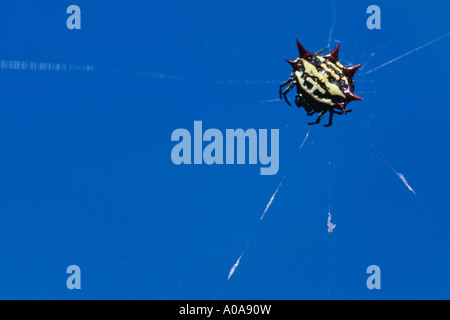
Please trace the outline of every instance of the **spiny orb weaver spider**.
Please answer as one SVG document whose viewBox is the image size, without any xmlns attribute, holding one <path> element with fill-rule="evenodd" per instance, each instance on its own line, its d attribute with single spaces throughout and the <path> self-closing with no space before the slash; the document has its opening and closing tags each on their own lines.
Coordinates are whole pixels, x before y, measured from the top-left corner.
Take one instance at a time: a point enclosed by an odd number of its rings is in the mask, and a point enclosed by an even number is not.
<svg viewBox="0 0 450 320">
<path fill-rule="evenodd" d="M 343 66 L 338 60 L 339 44 L 328 54 L 321 56 L 317 55 L 327 49 L 327 47 L 314 54 L 307 51 L 297 39 L 297 44 L 299 53 L 299 57 L 293 61 L 285 59 L 291 65 L 293 70 L 289 79 L 281 84 L 279 92 L 281 100 L 282 94 L 287 104 L 291 105 L 286 96 L 287 93 L 295 87 L 297 88 L 297 93 L 295 97 L 295 103 L 298 107 L 302 107 L 306 110 L 308 117 L 318 112 L 319 115 L 315 122 L 307 123 L 310 125 L 318 124 L 326 112 L 330 112 L 328 124 L 323 126 L 328 127 L 332 125 L 332 118 L 335 113 L 340 115 L 351 112 L 353 110 L 346 110 L 346 105 L 353 100 L 361 100 L 363 99 L 354 93 L 355 81 L 354 83 L 353 76 L 361 64 L 349 67 Z M 289 86 L 282 92 L 282 88 L 289 84 Z"/>
</svg>

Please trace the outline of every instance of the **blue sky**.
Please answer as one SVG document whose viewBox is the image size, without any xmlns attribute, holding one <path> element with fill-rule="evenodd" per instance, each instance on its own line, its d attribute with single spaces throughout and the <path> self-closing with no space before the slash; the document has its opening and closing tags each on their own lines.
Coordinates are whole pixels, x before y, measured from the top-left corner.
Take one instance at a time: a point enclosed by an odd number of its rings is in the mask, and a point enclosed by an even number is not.
<svg viewBox="0 0 450 320">
<path fill-rule="evenodd" d="M 448 1 L 435 1 L 427 5 L 405 1 L 289 1 L 266 3 L 251 1 L 173 1 L 166 3 L 151 1 L 16 1 L 0 5 L 0 60 L 93 66 L 93 71 L 0 70 L 0 131 L 2 154 L 0 158 L 0 299 L 449 299 L 449 272 L 449 126 L 450 116 L 446 92 L 449 44 Z M 283 60 L 297 58 L 296 38 L 311 52 L 341 43 L 340 60 L 344 65 L 365 64 L 356 74 L 356 93 L 365 99 L 350 103 L 352 114 L 335 117 L 333 127 L 311 126 L 305 112 L 278 100 L 278 85 L 289 77 L 291 67 Z M 280 129 L 280 169 L 277 175 L 262 176 L 259 165 L 173 165 L 171 133 L 179 127 L 192 131 L 196 119 L 207 129 Z M 66 267 L 75 264 L 81 268 L 81 291 L 66 288 Z M 81 7 L 81 30 L 66 29 L 67 7 L 73 3 Z M 373 3 L 381 8 L 381 30 L 368 30 L 366 8 Z M 368 290 L 366 268 L 377 264 L 381 271 L 381 290 Z M 285 175 L 283 182 L 263 220 L 258 219 Z M 329 206 L 336 227 L 331 234 L 326 231 Z M 226 276 L 245 248 L 239 264 L 229 281 Z M 396 173 L 402 173 L 416 193 L 411 193 Z M 301 151 L 297 151 L 308 131 L 309 135 Z"/>
</svg>

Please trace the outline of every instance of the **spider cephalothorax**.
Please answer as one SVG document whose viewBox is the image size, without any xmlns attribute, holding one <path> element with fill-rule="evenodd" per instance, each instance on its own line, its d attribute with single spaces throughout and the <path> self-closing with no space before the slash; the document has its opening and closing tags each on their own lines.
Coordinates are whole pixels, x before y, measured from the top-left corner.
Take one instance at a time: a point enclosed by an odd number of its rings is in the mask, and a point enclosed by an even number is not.
<svg viewBox="0 0 450 320">
<path fill-rule="evenodd" d="M 291 77 L 280 85 L 280 99 L 283 95 L 287 103 L 291 105 L 286 96 L 286 94 L 296 86 L 297 92 L 295 99 L 295 104 L 299 107 L 304 107 L 309 117 L 315 113 L 320 113 L 316 121 L 308 124 L 318 124 L 326 112 L 330 112 L 329 122 L 325 127 L 332 125 L 332 120 L 334 113 L 339 114 L 345 114 L 352 111 L 346 109 L 346 105 L 353 100 L 363 100 L 353 92 L 355 85 L 353 78 L 354 74 L 361 64 L 355 66 L 347 67 L 343 66 L 338 60 L 339 44 L 328 54 L 321 56 L 317 55 L 324 50 L 322 50 L 315 54 L 307 51 L 297 39 L 297 44 L 299 52 L 299 56 L 295 61 L 287 60 L 293 69 Z M 282 88 L 289 84 L 289 86 L 282 92 Z"/>
</svg>

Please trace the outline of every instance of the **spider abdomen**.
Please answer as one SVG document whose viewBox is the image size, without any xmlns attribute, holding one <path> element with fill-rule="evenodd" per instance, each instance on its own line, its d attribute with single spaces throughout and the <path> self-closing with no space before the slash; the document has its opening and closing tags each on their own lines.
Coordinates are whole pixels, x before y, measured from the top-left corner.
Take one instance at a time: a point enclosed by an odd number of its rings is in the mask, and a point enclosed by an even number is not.
<svg viewBox="0 0 450 320">
<path fill-rule="evenodd" d="M 353 100 L 363 100 L 353 92 L 354 88 L 353 76 L 356 71 L 361 65 L 350 67 L 343 66 L 338 60 L 339 45 L 331 52 L 323 56 L 311 53 L 305 50 L 301 44 L 297 41 L 300 56 L 295 61 L 287 60 L 293 69 L 291 78 L 280 86 L 280 98 L 282 87 L 289 83 L 291 85 L 282 93 L 289 105 L 286 95 L 292 88 L 296 87 L 297 91 L 295 102 L 298 107 L 304 107 L 308 113 L 313 110 L 321 113 L 317 121 L 311 124 L 317 124 L 326 112 L 330 111 L 330 120 L 328 126 L 332 124 L 332 117 L 334 113 L 343 114 L 351 111 L 345 109 L 346 105 Z"/>
</svg>

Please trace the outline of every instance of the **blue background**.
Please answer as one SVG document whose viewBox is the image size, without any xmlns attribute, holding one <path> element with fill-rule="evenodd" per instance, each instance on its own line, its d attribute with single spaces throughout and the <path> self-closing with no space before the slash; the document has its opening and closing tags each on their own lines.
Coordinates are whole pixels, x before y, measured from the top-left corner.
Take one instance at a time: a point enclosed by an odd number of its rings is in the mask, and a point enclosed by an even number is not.
<svg viewBox="0 0 450 320">
<path fill-rule="evenodd" d="M 0 70 L 0 299 L 450 299 L 449 250 L 449 130 L 448 85 L 450 37 L 444 38 L 375 71 L 364 73 L 390 60 L 449 33 L 449 1 L 416 2 L 402 1 L 231 1 L 11 1 L 0 6 L 0 59 L 94 66 L 94 71 L 60 71 Z M 357 74 L 355 92 L 365 99 L 349 104 L 352 114 L 335 117 L 333 127 L 308 126 L 305 112 L 278 100 L 278 85 L 289 77 L 291 67 L 283 60 L 297 58 L 296 38 L 312 52 L 341 42 L 340 59 L 346 66 L 368 62 Z M 171 132 L 179 127 L 193 131 L 193 120 L 203 120 L 203 129 L 280 129 L 280 170 L 276 176 L 260 176 L 260 165 L 174 165 L 171 161 Z M 81 30 L 66 29 L 66 8 L 73 3 L 81 7 Z M 66 268 L 73 263 L 81 268 L 81 290 L 66 289 Z M 366 8 L 373 3 L 381 7 L 381 30 L 368 30 Z M 381 290 L 368 290 L 366 269 L 370 264 L 381 267 Z M 258 220 L 283 176 L 287 175 L 263 221 Z M 380 152 L 417 192 L 415 196 L 380 157 Z M 228 271 L 250 241 L 232 278 L 227 282 Z M 326 224 L 329 205 L 336 229 L 329 235 Z M 311 128 L 306 144 L 298 151 L 301 142 Z"/>
</svg>

